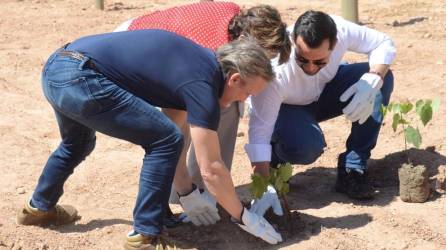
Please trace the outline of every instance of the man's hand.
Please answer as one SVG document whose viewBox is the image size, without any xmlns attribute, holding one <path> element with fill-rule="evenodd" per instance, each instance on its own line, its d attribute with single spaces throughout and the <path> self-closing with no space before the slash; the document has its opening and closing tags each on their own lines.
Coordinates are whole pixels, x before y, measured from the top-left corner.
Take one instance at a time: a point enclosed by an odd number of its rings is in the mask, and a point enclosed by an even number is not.
<svg viewBox="0 0 446 250">
<path fill-rule="evenodd" d="M 283 211 L 276 191 L 271 185 L 268 185 L 267 190 L 260 199 L 252 200 L 251 202 L 251 206 L 250 211 L 258 215 L 263 217 L 266 211 L 271 207 L 273 208 L 273 211 L 276 215 L 281 216 L 283 215 Z"/>
<path fill-rule="evenodd" d="M 360 79 L 343 93 L 340 98 L 340 101 L 344 102 L 348 100 L 352 95 L 353 97 L 349 104 L 343 109 L 343 112 L 347 117 L 350 121 L 354 122 L 359 121 L 359 124 L 363 124 L 368 118 L 372 114 L 376 95 L 382 86 L 383 85 L 383 81 L 379 75 L 372 73 L 365 73 Z"/>
<path fill-rule="evenodd" d="M 186 196 L 181 196 L 179 199 L 184 211 L 187 216 L 188 217 L 183 219 L 183 222 L 191 221 L 194 225 L 198 226 L 203 225 L 208 225 L 215 224 L 220 218 L 216 204 L 215 199 L 209 194 L 210 198 L 205 195 L 201 194 L 198 189 L 196 189 Z"/>
<path fill-rule="evenodd" d="M 276 244 L 282 241 L 281 235 L 272 227 L 268 221 L 261 216 L 249 211 L 246 207 L 244 209 L 241 216 L 241 223 L 237 223 L 242 229 L 255 236 L 258 237 L 271 244 Z"/>
<path fill-rule="evenodd" d="M 254 173 L 257 173 L 261 175 L 261 176 L 268 177 L 270 173 L 269 174 L 270 168 L 270 162 L 253 162 L 252 165 Z"/>
<path fill-rule="evenodd" d="M 205 199 L 211 204 L 216 207 L 217 202 L 216 201 L 214 197 L 206 190 L 202 192 L 201 191 L 203 190 L 200 190 L 201 194 L 201 196 Z M 179 217 L 182 222 L 185 223 L 191 222 L 191 220 L 187 215 L 186 213 L 182 213 Z"/>
</svg>

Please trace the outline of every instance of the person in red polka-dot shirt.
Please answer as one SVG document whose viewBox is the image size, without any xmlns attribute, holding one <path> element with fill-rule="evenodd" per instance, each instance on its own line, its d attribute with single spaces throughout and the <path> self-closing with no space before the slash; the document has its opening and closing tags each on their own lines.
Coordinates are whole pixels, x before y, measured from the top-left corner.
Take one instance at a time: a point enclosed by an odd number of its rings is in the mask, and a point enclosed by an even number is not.
<svg viewBox="0 0 446 250">
<path fill-rule="evenodd" d="M 286 29 L 286 24 L 282 22 L 279 12 L 273 7 L 266 5 L 261 5 L 246 9 L 241 9 L 236 3 L 226 2 L 204 1 L 190 4 L 153 12 L 134 18 L 123 23 L 115 29 L 115 32 L 131 30 L 148 29 L 163 29 L 181 35 L 195 42 L 204 47 L 214 50 L 218 47 L 242 36 L 248 36 L 253 37 L 271 59 L 277 57 L 278 62 L 282 63 L 288 60 L 291 48 L 291 44 Z M 166 114 L 182 128 L 185 136 L 185 150 L 178 164 L 170 201 L 176 203 L 178 202 L 177 191 L 180 196 L 186 190 L 182 187 L 191 181 L 200 188 L 204 188 L 203 181 L 198 166 L 193 145 L 190 146 L 189 156 L 186 164 L 186 152 L 190 145 L 189 126 L 184 122 L 180 122 L 174 110 L 162 109 Z M 222 159 L 227 167 L 231 168 L 239 120 L 243 113 L 244 103 L 235 103 L 230 106 L 222 109 L 218 131 Z M 177 222 L 168 208 L 166 226 L 176 226 Z M 202 193 L 215 204 L 215 199 L 206 191 Z"/>
<path fill-rule="evenodd" d="M 213 50 L 229 41 L 228 24 L 235 15 L 240 12 L 240 7 L 234 3 L 224 2 L 209 2 L 205 3 L 199 3 L 176 7 L 162 11 L 158 11 L 133 19 L 127 30 L 152 29 L 161 29 L 170 31 L 188 38 L 203 46 Z"/>
</svg>

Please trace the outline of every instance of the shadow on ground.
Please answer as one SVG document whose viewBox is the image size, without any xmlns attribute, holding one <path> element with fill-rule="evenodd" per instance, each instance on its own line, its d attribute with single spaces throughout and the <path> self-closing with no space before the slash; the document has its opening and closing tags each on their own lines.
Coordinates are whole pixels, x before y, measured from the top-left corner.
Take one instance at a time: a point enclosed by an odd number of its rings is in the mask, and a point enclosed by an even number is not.
<svg viewBox="0 0 446 250">
<path fill-rule="evenodd" d="M 414 17 L 416 18 L 412 18 L 406 21 L 399 21 L 395 20 L 392 24 L 388 24 L 386 25 L 390 25 L 394 27 L 403 27 L 408 25 L 412 25 L 418 22 L 424 22 L 422 21 L 429 19 L 426 17 Z"/>
<path fill-rule="evenodd" d="M 145 7 L 139 7 L 133 6 L 131 5 L 127 6 L 120 2 L 117 2 L 107 6 L 106 10 L 109 11 L 119 11 L 126 10 L 141 9 L 145 9 Z"/>
<path fill-rule="evenodd" d="M 308 169 L 293 176 L 290 180 L 290 186 L 289 201 L 291 209 L 302 210 L 312 208 L 319 208 L 327 206 L 334 202 L 368 206 L 373 206 L 377 205 L 381 206 L 386 205 L 399 195 L 398 169 L 403 163 L 407 162 L 408 155 L 414 165 L 425 165 L 429 172 L 429 176 L 437 175 L 439 166 L 446 165 L 446 157 L 436 152 L 434 148 L 429 147 L 425 149 L 411 149 L 393 153 L 388 155 L 381 159 L 370 159 L 368 165 L 370 177 L 374 185 L 378 192 L 374 200 L 352 200 L 345 195 L 335 192 L 334 187 L 336 179 L 336 167 L 313 167 Z"/>
<path fill-rule="evenodd" d="M 176 246 L 181 249 L 185 248 L 208 249 L 276 249 L 295 244 L 308 239 L 319 234 L 323 228 L 328 228 L 351 229 L 364 226 L 372 220 L 371 216 L 367 214 L 360 214 L 337 217 L 317 217 L 303 213 L 293 212 L 291 220 L 288 220 L 293 227 L 290 231 L 273 223 L 273 225 L 278 229 L 282 236 L 284 241 L 280 244 L 276 245 L 271 245 L 258 238 L 250 235 L 235 224 L 231 222 L 228 214 L 221 212 L 222 216 L 222 220 L 215 225 L 204 227 L 198 227 L 188 224 L 169 230 L 169 234 L 176 242 Z"/>
<path fill-rule="evenodd" d="M 109 226 L 119 224 L 132 225 L 133 223 L 132 221 L 120 219 L 94 219 L 96 220 L 92 220 L 85 224 L 81 224 L 79 223 L 67 225 L 59 227 L 54 227 L 54 230 L 58 231 L 62 233 L 84 232 L 92 231 L 94 230 L 103 228 Z"/>
<path fill-rule="evenodd" d="M 230 248 L 243 249 L 276 249 L 306 240 L 320 233 L 323 228 L 353 229 L 364 226 L 374 219 L 367 213 L 337 217 L 318 217 L 304 213 L 306 209 L 322 208 L 329 205 L 333 202 L 366 206 L 383 206 L 388 204 L 398 196 L 398 168 L 407 160 L 407 154 L 415 165 L 422 164 L 428 168 L 429 175 L 432 176 L 438 173 L 438 166 L 446 164 L 446 157 L 436 152 L 434 148 L 412 149 L 390 154 L 381 159 L 370 159 L 369 164 L 370 176 L 375 186 L 379 192 L 373 200 L 354 201 L 343 194 L 335 192 L 334 187 L 336 176 L 336 167 L 311 167 L 293 176 L 290 182 L 290 192 L 287 197 L 291 210 L 294 210 L 290 218 L 286 219 L 290 227 L 284 228 L 275 224 L 275 220 L 270 220 L 281 233 L 285 242 L 278 245 L 270 245 L 255 237 L 249 235 L 231 222 L 229 216 L 220 209 L 222 216 L 222 221 L 215 225 L 208 227 L 195 227 L 191 225 L 187 225 L 171 230 L 171 235 L 178 240 L 177 246 L 181 248 L 214 249 L 226 249 Z M 248 185 L 237 186 L 237 192 L 245 202 L 249 200 L 249 194 Z"/>
<path fill-rule="evenodd" d="M 446 157 L 438 153 L 433 148 L 421 149 L 412 149 L 390 154 L 381 159 L 370 159 L 369 164 L 370 175 L 376 188 L 380 191 L 375 199 L 359 201 L 350 199 L 343 194 L 335 192 L 334 187 L 336 176 L 336 167 L 310 167 L 305 170 L 294 175 L 290 180 L 290 192 L 287 197 L 292 213 L 290 218 L 279 219 L 268 213 L 267 218 L 282 235 L 284 242 L 277 245 L 271 245 L 245 232 L 230 220 L 230 216 L 221 208 L 219 209 L 222 220 L 215 225 L 203 227 L 196 227 L 189 223 L 173 229 L 168 230 L 169 234 L 175 241 L 178 248 L 213 249 L 276 249 L 301 242 L 319 234 L 323 228 L 353 229 L 365 226 L 374 219 L 366 213 L 335 217 L 319 217 L 305 213 L 305 209 L 315 209 L 327 206 L 334 202 L 366 206 L 383 206 L 391 202 L 398 194 L 398 167 L 405 163 L 408 155 L 415 165 L 422 164 L 427 167 L 430 176 L 437 174 L 439 165 L 446 165 Z M 131 221 L 119 219 L 109 219 L 107 220 L 93 220 L 85 224 L 70 225 L 54 229 L 63 233 L 80 232 L 86 232 L 116 224 L 132 225 Z M 249 184 L 237 186 L 237 192 L 244 202 L 250 201 Z"/>
<path fill-rule="evenodd" d="M 399 183 L 398 178 L 398 168 L 409 159 L 415 165 L 424 165 L 427 169 L 430 177 L 438 174 L 438 168 L 442 165 L 446 165 L 446 157 L 436 152 L 434 147 L 428 147 L 425 149 L 416 149 L 414 148 L 390 154 L 381 159 L 371 160 L 369 162 L 370 173 L 373 180 L 377 187 L 398 187 Z"/>
<path fill-rule="evenodd" d="M 431 177 L 438 173 L 438 167 L 442 165 L 446 165 L 446 157 L 436 152 L 434 148 L 429 147 L 425 149 L 411 149 L 393 153 L 388 155 L 381 159 L 370 159 L 368 163 L 369 174 L 374 186 L 378 190 L 374 200 L 354 200 L 347 197 L 346 195 L 338 193 L 333 189 L 336 181 L 336 167 L 311 167 L 302 172 L 296 174 L 290 180 L 290 192 L 288 196 L 291 210 L 302 210 L 316 208 L 321 208 L 329 205 L 334 202 L 352 204 L 366 206 L 383 206 L 388 204 L 399 195 L 398 168 L 406 161 L 408 155 L 414 165 L 425 165 Z M 248 187 L 237 187 L 240 189 L 249 194 Z"/>
</svg>

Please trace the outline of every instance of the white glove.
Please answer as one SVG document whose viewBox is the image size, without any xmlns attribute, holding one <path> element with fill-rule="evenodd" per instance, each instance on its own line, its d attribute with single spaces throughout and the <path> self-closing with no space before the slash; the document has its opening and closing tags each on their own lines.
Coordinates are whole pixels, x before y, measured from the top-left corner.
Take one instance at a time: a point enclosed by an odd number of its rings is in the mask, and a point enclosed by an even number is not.
<svg viewBox="0 0 446 250">
<path fill-rule="evenodd" d="M 216 201 L 212 194 L 211 194 L 206 190 L 200 194 L 205 199 L 211 204 L 216 207 L 217 202 Z M 184 223 L 192 222 L 191 221 L 191 220 L 187 215 L 186 213 L 182 213 L 178 218 Z"/>
<path fill-rule="evenodd" d="M 268 185 L 267 190 L 260 199 L 256 199 L 251 201 L 251 206 L 250 211 L 257 214 L 258 215 L 263 217 L 266 211 L 271 207 L 273 208 L 273 211 L 276 215 L 281 216 L 283 215 L 283 211 L 276 191 L 274 187 L 270 185 Z"/>
<path fill-rule="evenodd" d="M 213 195 L 208 194 L 212 197 L 213 202 L 207 197 L 205 195 L 201 194 L 199 190 L 195 188 L 195 190 L 186 196 L 181 196 L 179 199 L 185 214 L 188 216 L 182 219 L 183 222 L 191 221 L 194 225 L 198 226 L 203 225 L 208 225 L 215 224 L 220 218 L 218 211 L 216 207 L 216 203 L 212 196 Z"/>
<path fill-rule="evenodd" d="M 368 118 L 372 114 L 376 95 L 382 86 L 383 85 L 383 81 L 379 75 L 372 73 L 365 73 L 358 81 L 347 89 L 340 97 L 340 101 L 343 102 L 347 101 L 352 95 L 353 97 L 349 104 L 343 109 L 343 112 L 347 117 L 350 121 L 354 122 L 359 121 L 359 124 L 363 124 Z"/>
<path fill-rule="evenodd" d="M 261 216 L 249 211 L 247 208 L 243 208 L 242 216 L 241 219 L 242 223 L 237 223 L 242 229 L 251 234 L 262 239 L 267 242 L 271 244 L 276 244 L 282 241 L 282 237 L 272 226 L 268 221 Z"/>
</svg>

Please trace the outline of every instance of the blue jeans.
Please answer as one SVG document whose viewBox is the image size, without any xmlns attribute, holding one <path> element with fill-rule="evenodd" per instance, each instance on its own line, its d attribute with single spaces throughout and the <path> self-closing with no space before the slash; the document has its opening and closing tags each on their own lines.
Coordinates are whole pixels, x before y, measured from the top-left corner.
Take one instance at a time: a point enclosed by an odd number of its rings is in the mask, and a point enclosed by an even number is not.
<svg viewBox="0 0 446 250">
<path fill-rule="evenodd" d="M 336 75 L 326 86 L 317 101 L 308 105 L 302 106 L 298 105 L 282 104 L 279 113 L 272 138 L 272 158 L 271 163 L 273 166 L 281 163 L 289 162 L 293 164 L 310 164 L 317 160 L 323 152 L 326 145 L 323 133 L 318 123 L 342 115 L 342 109 L 349 103 L 351 99 L 346 102 L 338 101 L 343 92 L 360 79 L 363 74 L 369 71 L 369 67 L 368 63 L 358 63 L 356 64 L 344 64 L 340 66 Z M 346 143 L 346 151 L 339 156 L 338 167 L 354 168 L 359 169 L 366 169 L 367 165 L 367 160 L 370 158 L 371 150 L 375 147 L 383 118 L 380 112 L 381 104 L 387 105 L 393 88 L 393 76 L 390 70 L 385 77 L 383 86 L 376 96 L 373 112 L 366 122 L 361 125 L 357 122 L 352 123 L 351 132 Z"/>
<path fill-rule="evenodd" d="M 78 165 L 91 153 L 95 146 L 95 131 L 139 145 L 145 150 L 145 154 L 140 175 L 138 195 L 133 213 L 135 231 L 145 235 L 159 235 L 163 227 L 162 223 L 165 211 L 163 204 L 167 204 L 176 167 L 183 145 L 183 137 L 177 126 L 154 106 L 123 89 L 99 73 L 88 67 L 89 58 L 79 54 L 74 56 L 61 55 L 62 48 L 50 57 L 42 72 L 42 83 L 45 96 L 54 109 L 59 128 L 62 141 L 58 147 L 49 158 L 40 177 L 31 201 L 34 206 L 40 210 L 47 211 L 56 204 L 63 193 L 63 186 L 68 177 L 73 173 L 74 168 Z"/>
</svg>

